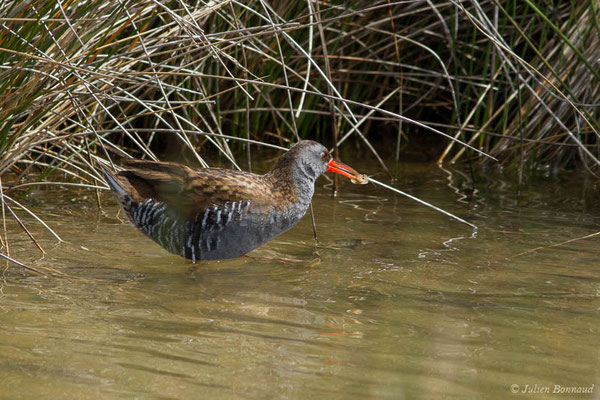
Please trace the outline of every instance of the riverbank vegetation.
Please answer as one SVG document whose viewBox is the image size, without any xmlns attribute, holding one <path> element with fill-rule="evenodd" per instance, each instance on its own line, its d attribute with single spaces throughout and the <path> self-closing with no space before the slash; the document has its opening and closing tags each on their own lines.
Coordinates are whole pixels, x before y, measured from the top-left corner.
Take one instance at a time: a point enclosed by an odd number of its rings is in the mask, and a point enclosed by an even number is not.
<svg viewBox="0 0 600 400">
<path fill-rule="evenodd" d="M 311 138 L 343 150 L 351 143 L 371 155 L 381 170 L 393 174 L 389 164 L 407 152 L 427 153 L 431 161 L 491 163 L 513 169 L 520 180 L 525 172 L 541 167 L 582 168 L 595 175 L 599 168 L 600 28 L 596 1 L 562 2 L 476 0 L 472 1 L 289 1 L 173 1 L 31 0 L 0 2 L 0 173 L 4 178 L 3 198 L 13 200 L 10 192 L 44 182 L 64 182 L 96 188 L 103 186 L 96 164 L 116 164 L 119 157 L 173 158 L 199 165 L 207 165 L 202 155 L 220 153 L 230 166 L 251 169 L 253 151 L 264 143 L 286 147 L 299 138 Z"/>
</svg>

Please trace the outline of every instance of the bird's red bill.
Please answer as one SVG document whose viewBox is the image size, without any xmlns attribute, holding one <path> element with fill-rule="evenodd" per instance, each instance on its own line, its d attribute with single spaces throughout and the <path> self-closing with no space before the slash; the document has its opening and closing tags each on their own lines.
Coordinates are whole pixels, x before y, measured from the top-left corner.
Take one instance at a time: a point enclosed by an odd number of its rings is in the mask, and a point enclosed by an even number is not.
<svg viewBox="0 0 600 400">
<path fill-rule="evenodd" d="M 328 163 L 328 168 L 327 172 L 332 172 L 340 174 L 352 180 L 356 180 L 361 178 L 361 175 L 355 170 L 347 165 L 337 161 L 332 158 Z"/>
</svg>

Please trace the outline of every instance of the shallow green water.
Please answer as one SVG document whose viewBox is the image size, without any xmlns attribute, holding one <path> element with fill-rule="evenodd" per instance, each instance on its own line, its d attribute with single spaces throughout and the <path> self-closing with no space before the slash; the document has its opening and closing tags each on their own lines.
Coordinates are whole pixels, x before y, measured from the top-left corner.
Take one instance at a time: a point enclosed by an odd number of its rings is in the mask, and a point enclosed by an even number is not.
<svg viewBox="0 0 600 400">
<path fill-rule="evenodd" d="M 6 271 L 0 306 L 0 399 L 35 398 L 86 399 L 121 398 L 193 399 L 270 398 L 362 399 L 366 398 L 577 399 L 600 398 L 600 349 L 600 236 L 547 247 L 600 231 L 600 203 L 597 188 L 577 176 L 539 177 L 519 191 L 498 173 L 481 173 L 474 194 L 467 175 L 428 166 L 404 166 L 399 187 L 480 226 L 474 239 L 469 228 L 407 199 L 375 187 L 344 184 L 338 197 L 331 198 L 324 178 L 319 179 L 315 205 L 320 243 L 315 246 L 309 218 L 305 218 L 297 227 L 244 258 L 196 265 L 167 253 L 117 218 L 116 202 L 106 194 L 104 213 L 98 212 L 90 192 L 34 192 L 26 202 L 62 235 L 66 243 L 57 244 L 41 228 L 28 224 L 48 252 L 43 258 L 15 225 L 9 222 L 11 255 L 33 266 L 54 268 L 77 279 L 39 277 L 12 266 Z M 592 388 L 592 394 L 510 393 L 515 391 L 554 389 L 554 385 Z M 546 248 L 520 255 L 541 245 Z"/>
</svg>

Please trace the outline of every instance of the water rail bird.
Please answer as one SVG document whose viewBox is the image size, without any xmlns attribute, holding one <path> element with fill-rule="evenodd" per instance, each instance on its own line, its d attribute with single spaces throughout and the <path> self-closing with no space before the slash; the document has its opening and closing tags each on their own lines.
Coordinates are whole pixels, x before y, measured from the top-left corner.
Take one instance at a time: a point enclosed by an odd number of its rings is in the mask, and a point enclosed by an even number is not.
<svg viewBox="0 0 600 400">
<path fill-rule="evenodd" d="M 116 173 L 102 167 L 107 182 L 123 210 L 134 226 L 168 251 L 192 260 L 213 260 L 239 257 L 267 242 L 292 228 L 305 214 L 313 197 L 315 180 L 326 171 L 343 175 L 356 183 L 367 183 L 367 178 L 348 166 L 334 159 L 322 144 L 308 140 L 301 140 L 281 157 L 271 171 L 263 175 L 248 172 L 217 168 L 205 168 L 195 169 L 176 163 L 129 159 L 123 160 L 125 170 Z"/>
</svg>

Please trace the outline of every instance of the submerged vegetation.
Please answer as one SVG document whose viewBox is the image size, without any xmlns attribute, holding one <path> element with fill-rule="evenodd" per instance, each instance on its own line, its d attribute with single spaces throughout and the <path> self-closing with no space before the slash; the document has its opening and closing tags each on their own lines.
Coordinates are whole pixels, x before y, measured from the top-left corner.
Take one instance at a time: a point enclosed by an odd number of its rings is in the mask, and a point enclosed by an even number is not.
<svg viewBox="0 0 600 400">
<path fill-rule="evenodd" d="M 10 192 L 36 182 L 61 181 L 93 188 L 102 186 L 96 164 L 113 164 L 114 158 L 133 156 L 152 159 L 184 157 L 191 163 L 206 165 L 199 149 L 222 154 L 233 167 L 251 168 L 252 152 L 260 144 L 285 146 L 299 138 L 317 139 L 338 149 L 352 141 L 374 156 L 382 170 L 389 171 L 382 159 L 391 156 L 400 159 L 405 148 L 434 145 L 438 162 L 474 161 L 500 163 L 519 172 L 540 166 L 585 167 L 593 175 L 599 170 L 600 26 L 597 1 L 561 2 L 476 0 L 472 1 L 304 1 L 232 0 L 195 1 L 81 0 L 0 1 L 0 175 L 11 172 L 10 184 L 2 186 L 7 213 L 14 214 L 10 206 L 22 207 L 12 199 Z"/>
</svg>

